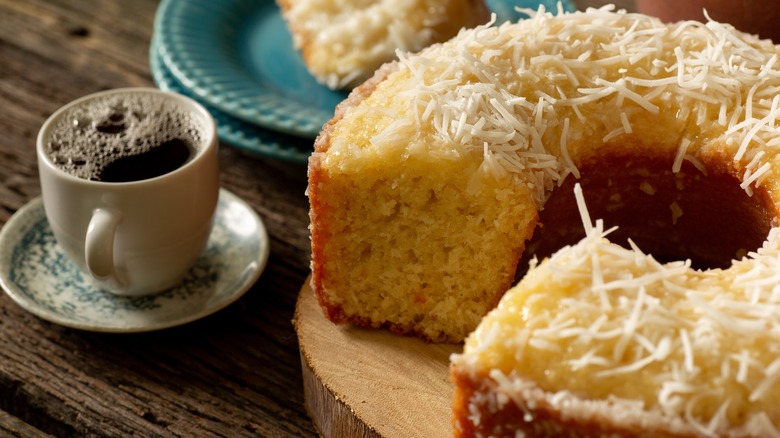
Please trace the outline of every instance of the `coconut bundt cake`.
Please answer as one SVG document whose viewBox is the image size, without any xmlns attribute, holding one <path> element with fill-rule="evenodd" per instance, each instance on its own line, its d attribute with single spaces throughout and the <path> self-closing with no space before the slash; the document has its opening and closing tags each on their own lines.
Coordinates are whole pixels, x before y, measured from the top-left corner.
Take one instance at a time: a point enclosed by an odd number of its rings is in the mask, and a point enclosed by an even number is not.
<svg viewBox="0 0 780 438">
<path fill-rule="evenodd" d="M 771 42 L 746 35 L 725 24 L 688 22 L 666 25 L 656 19 L 606 8 L 556 15 L 541 11 L 528 20 L 463 30 L 454 39 L 386 65 L 342 103 L 317 140 L 308 166 L 312 248 L 312 285 L 327 317 L 334 322 L 385 328 L 435 341 L 461 342 L 524 271 L 532 255 L 543 257 L 584 236 L 571 190 L 574 180 L 582 183 L 593 215 L 618 228 L 609 238 L 625 245 L 629 236 L 642 250 L 666 261 L 691 259 L 696 268 L 713 270 L 707 275 L 725 275 L 735 260 L 762 246 L 775 220 L 780 199 L 776 174 L 780 108 L 778 50 Z"/>
<path fill-rule="evenodd" d="M 780 51 L 771 41 L 758 39 L 718 22 L 664 24 L 656 19 L 607 8 L 555 15 L 540 11 L 522 22 L 462 31 L 455 39 L 383 67 L 372 80 L 355 90 L 317 140 L 310 164 L 313 287 L 326 314 L 333 321 L 388 329 L 433 340 L 457 342 L 478 325 L 450 365 L 455 388 L 453 415 L 455 436 L 780 436 L 780 409 L 774 401 L 780 390 L 780 261 L 778 150 L 780 143 Z M 520 283 L 503 295 L 515 277 Z"/>
<path fill-rule="evenodd" d="M 396 50 L 417 51 L 433 43 L 444 41 L 454 36 L 460 28 L 484 24 L 490 17 L 483 0 L 387 0 L 377 1 L 355 0 L 277 0 L 293 37 L 294 46 L 301 51 L 305 65 L 317 80 L 332 89 L 351 88 L 370 78 L 381 65 L 394 59 Z"/>
</svg>

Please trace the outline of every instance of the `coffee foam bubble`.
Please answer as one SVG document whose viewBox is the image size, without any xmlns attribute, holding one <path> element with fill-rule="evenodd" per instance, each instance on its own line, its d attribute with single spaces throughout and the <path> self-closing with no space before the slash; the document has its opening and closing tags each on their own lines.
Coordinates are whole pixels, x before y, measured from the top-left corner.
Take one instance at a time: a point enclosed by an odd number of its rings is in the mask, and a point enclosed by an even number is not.
<svg viewBox="0 0 780 438">
<path fill-rule="evenodd" d="M 49 159 L 62 170 L 82 179 L 99 180 L 102 171 L 109 164 L 119 159 L 144 153 L 171 140 L 180 139 L 195 149 L 201 145 L 204 128 L 200 120 L 187 111 L 158 95 L 137 93 L 102 97 L 88 101 L 69 109 L 62 115 L 50 134 L 46 149 Z"/>
</svg>

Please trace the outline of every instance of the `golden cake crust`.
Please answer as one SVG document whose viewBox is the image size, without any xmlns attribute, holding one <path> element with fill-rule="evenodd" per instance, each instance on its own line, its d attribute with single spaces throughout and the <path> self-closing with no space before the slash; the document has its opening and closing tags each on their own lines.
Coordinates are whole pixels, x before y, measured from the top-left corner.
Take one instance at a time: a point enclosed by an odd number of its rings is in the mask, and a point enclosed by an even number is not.
<svg viewBox="0 0 780 438">
<path fill-rule="evenodd" d="M 455 387 L 453 403 L 453 423 L 454 437 L 507 437 L 514 436 L 545 437 L 599 438 L 603 437 L 622 438 L 647 437 L 691 438 L 700 436 L 696 431 L 670 418 L 654 417 L 640 411 L 636 412 L 643 417 L 633 416 L 621 422 L 614 419 L 624 414 L 625 408 L 616 407 L 615 403 L 603 401 L 581 401 L 572 396 L 572 405 L 580 404 L 578 413 L 562 416 L 559 408 L 550 404 L 543 391 L 530 389 L 525 392 L 526 397 L 516 403 L 501 402 L 499 392 L 488 377 L 471 378 L 467 373 L 461 373 L 456 370 L 451 374 Z M 466 421 L 471 418 L 479 418 L 479 421 Z M 534 382 L 525 382 L 532 388 Z M 531 411 L 533 416 L 526 416 Z"/>
<path fill-rule="evenodd" d="M 333 118 L 324 125 L 314 144 L 314 151 L 308 161 L 308 175 L 309 181 L 307 191 L 310 204 L 310 221 L 312 252 L 312 267 L 311 285 L 323 310 L 326 317 L 335 323 L 353 323 L 357 325 L 370 327 L 376 325 L 366 318 L 350 317 L 343 312 L 340 306 L 330 303 L 325 293 L 323 277 L 327 271 L 325 265 L 330 263 L 321 248 L 328 244 L 329 226 L 328 222 L 320 219 L 327 216 L 328 205 L 320 201 L 318 188 L 323 184 L 327 184 L 327 174 L 322 167 L 322 153 L 326 152 L 330 146 L 330 139 L 335 126 L 349 109 L 357 106 L 371 94 L 379 83 L 383 80 L 393 71 L 397 69 L 397 63 L 389 63 L 376 71 L 371 78 L 351 91 L 347 98 L 336 106 Z"/>
</svg>

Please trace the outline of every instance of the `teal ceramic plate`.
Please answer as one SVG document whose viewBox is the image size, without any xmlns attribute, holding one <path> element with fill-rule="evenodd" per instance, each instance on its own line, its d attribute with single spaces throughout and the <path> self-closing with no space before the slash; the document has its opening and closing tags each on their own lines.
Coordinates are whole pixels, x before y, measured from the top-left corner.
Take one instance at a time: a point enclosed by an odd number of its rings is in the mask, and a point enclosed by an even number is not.
<svg viewBox="0 0 780 438">
<path fill-rule="evenodd" d="M 497 19 L 497 23 L 501 23 L 505 21 L 509 21 L 514 22 L 520 19 L 528 18 L 527 15 L 516 11 L 515 8 L 538 10 L 540 6 L 544 6 L 546 11 L 557 13 L 559 0 L 485 0 L 485 3 L 491 11 L 495 12 Z M 561 0 L 560 4 L 563 10 L 569 12 L 574 12 L 576 8 L 571 0 Z"/>
<path fill-rule="evenodd" d="M 332 117 L 335 106 L 347 96 L 345 92 L 333 91 L 321 86 L 307 71 L 298 53 L 293 48 L 291 38 L 274 0 L 163 0 L 158 9 L 155 22 L 155 32 L 162 60 L 179 82 L 206 102 L 223 112 L 244 121 L 290 134 L 311 138 L 316 137 L 324 123 Z"/>
<path fill-rule="evenodd" d="M 66 257 L 57 244 L 46 219 L 41 198 L 36 198 L 16 212 L 0 231 L 0 286 L 18 305 L 41 318 L 61 325 L 84 330 L 103 332 L 142 332 L 166 328 L 190 322 L 216 312 L 235 301 L 249 289 L 264 269 L 269 255 L 269 241 L 263 222 L 248 204 L 223 188 L 220 194 L 215 224 L 206 249 L 180 285 L 154 295 L 130 298 L 116 296 L 95 288 L 87 276 L 83 275 L 77 266 Z"/>
<path fill-rule="evenodd" d="M 157 44 L 153 42 L 150 49 L 150 67 L 154 81 L 159 89 L 186 95 L 200 102 L 213 115 L 218 127 L 217 132 L 221 141 L 251 152 L 289 161 L 301 163 L 306 163 L 313 148 L 313 140 L 284 134 L 243 121 L 225 113 L 203 101 L 191 91 L 180 84 L 172 74 L 165 66 L 160 57 Z"/>
<path fill-rule="evenodd" d="M 336 105 L 346 97 L 346 92 L 331 90 L 319 84 L 308 72 L 298 52 L 293 49 L 292 40 L 274 0 L 163 0 L 158 8 L 155 21 L 155 37 L 158 41 L 160 56 L 166 67 L 182 86 L 216 109 L 244 122 L 311 139 L 319 133 L 323 124 L 331 118 Z M 497 13 L 499 22 L 521 18 L 521 14 L 514 12 L 514 5 L 536 9 L 543 3 L 547 10 L 557 11 L 558 0 L 488 0 L 488 5 Z M 565 10 L 575 10 L 571 0 L 560 2 Z"/>
</svg>

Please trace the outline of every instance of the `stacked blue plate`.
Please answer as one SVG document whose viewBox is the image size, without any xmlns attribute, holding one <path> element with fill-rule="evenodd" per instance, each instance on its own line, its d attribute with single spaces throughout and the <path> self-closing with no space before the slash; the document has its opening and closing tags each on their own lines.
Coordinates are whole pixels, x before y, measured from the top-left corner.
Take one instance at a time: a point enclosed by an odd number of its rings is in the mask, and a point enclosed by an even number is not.
<svg viewBox="0 0 780 438">
<path fill-rule="evenodd" d="M 293 47 L 291 36 L 274 0 L 162 0 L 156 15 L 154 33 L 150 51 L 150 65 L 154 80 L 159 88 L 190 96 L 206 106 L 217 121 L 220 139 L 225 143 L 260 154 L 296 162 L 307 162 L 313 143 L 323 124 L 331 118 L 336 105 L 346 97 L 347 92 L 331 90 L 319 84 L 308 72 L 299 54 Z M 557 11 L 559 0 L 486 0 L 489 7 L 497 14 L 499 22 L 523 18 L 514 7 L 537 9 L 542 4 L 549 10 Z M 565 11 L 575 10 L 570 0 L 559 2 Z"/>
</svg>

